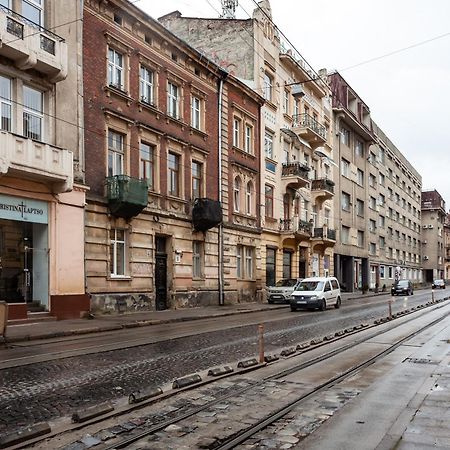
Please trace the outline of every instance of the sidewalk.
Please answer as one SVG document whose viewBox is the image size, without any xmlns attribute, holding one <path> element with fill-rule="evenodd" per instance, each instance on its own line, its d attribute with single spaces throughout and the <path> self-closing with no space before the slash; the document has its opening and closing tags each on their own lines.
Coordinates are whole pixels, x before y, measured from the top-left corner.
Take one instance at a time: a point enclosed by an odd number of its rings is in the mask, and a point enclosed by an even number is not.
<svg viewBox="0 0 450 450">
<path fill-rule="evenodd" d="M 97 316 L 91 319 L 79 319 L 55 321 L 42 321 L 34 323 L 19 324 L 15 325 L 8 324 L 6 335 L 8 343 L 45 339 L 110 331 L 169 323 L 200 320 L 223 317 L 232 315 L 275 310 L 288 308 L 288 305 L 282 304 L 254 303 L 243 303 L 225 306 L 212 306 L 160 311 L 145 311 L 116 315 L 105 315 Z M 343 302 L 358 298 L 367 298 L 387 294 L 385 293 L 370 293 L 363 295 L 358 292 L 355 293 L 342 293 Z"/>
</svg>

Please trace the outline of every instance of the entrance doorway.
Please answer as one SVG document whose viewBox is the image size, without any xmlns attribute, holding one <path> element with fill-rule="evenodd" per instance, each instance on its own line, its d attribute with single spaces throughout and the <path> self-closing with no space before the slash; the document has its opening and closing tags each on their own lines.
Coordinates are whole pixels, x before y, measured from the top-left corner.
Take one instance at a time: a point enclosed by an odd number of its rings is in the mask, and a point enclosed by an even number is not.
<svg viewBox="0 0 450 450">
<path fill-rule="evenodd" d="M 156 310 L 163 310 L 167 309 L 167 252 L 166 247 L 167 243 L 167 239 L 164 237 L 157 236 L 155 242 L 156 249 L 155 262 L 155 306 Z"/>
<path fill-rule="evenodd" d="M 35 223 L 17 221 L 5 219 L 0 219 L 0 299 L 12 303 L 39 303 L 44 306 L 48 306 L 48 250 L 47 225 Z"/>
</svg>

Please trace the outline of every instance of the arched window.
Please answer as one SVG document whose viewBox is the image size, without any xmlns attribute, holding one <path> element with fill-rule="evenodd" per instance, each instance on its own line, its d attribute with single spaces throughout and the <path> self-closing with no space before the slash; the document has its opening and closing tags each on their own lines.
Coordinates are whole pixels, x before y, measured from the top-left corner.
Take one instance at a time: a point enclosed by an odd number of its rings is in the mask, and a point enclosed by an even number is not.
<svg viewBox="0 0 450 450">
<path fill-rule="evenodd" d="M 234 211 L 239 213 L 240 209 L 240 203 L 241 185 L 241 181 L 239 177 L 236 177 L 234 181 L 234 194 L 233 198 L 234 202 Z"/>
<path fill-rule="evenodd" d="M 246 189 L 246 214 L 250 215 L 251 213 L 252 215 L 252 202 L 253 188 L 253 184 L 250 180 L 247 184 Z"/>
</svg>

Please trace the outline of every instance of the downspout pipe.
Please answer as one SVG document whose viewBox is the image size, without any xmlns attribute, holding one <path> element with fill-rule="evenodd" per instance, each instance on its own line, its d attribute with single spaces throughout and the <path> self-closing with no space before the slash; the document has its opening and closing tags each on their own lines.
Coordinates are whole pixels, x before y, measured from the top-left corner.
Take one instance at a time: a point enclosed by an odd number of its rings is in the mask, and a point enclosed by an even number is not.
<svg viewBox="0 0 450 450">
<path fill-rule="evenodd" d="M 221 205 L 223 200 L 222 184 L 223 178 L 222 169 L 223 171 L 223 164 L 222 160 L 223 154 L 222 129 L 223 119 L 222 120 L 223 108 L 223 92 L 224 82 L 228 74 L 224 72 L 222 76 L 219 80 L 218 93 L 218 167 L 218 198 Z M 219 297 L 219 306 L 224 306 L 225 302 L 224 295 L 224 247 L 223 224 L 223 215 L 222 217 L 222 221 L 219 225 L 218 232 L 218 275 Z"/>
</svg>

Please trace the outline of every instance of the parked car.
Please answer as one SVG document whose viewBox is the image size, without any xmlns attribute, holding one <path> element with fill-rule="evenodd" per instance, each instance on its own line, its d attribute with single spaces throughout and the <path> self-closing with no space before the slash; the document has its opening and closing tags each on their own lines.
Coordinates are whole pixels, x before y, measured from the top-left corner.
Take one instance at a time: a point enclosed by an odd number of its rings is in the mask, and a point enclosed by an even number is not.
<svg viewBox="0 0 450 450">
<path fill-rule="evenodd" d="M 392 286 L 391 291 L 391 295 L 413 295 L 413 286 L 411 281 L 407 279 L 401 279 L 403 280 L 399 280 Z"/>
<path fill-rule="evenodd" d="M 297 284 L 301 281 L 301 278 L 289 278 L 279 280 L 275 285 L 267 288 L 268 303 L 272 304 L 276 302 L 290 303 L 291 297 Z"/>
<path fill-rule="evenodd" d="M 443 279 L 436 279 L 438 280 L 434 280 L 432 284 L 432 289 L 445 289 L 445 283 Z"/>
<path fill-rule="evenodd" d="M 338 280 L 334 277 L 314 277 L 303 279 L 296 287 L 290 303 L 291 311 L 295 311 L 298 309 L 313 309 L 317 308 L 323 311 L 326 310 L 327 306 L 334 306 L 335 308 L 339 308 L 341 304 L 341 292 Z"/>
</svg>

